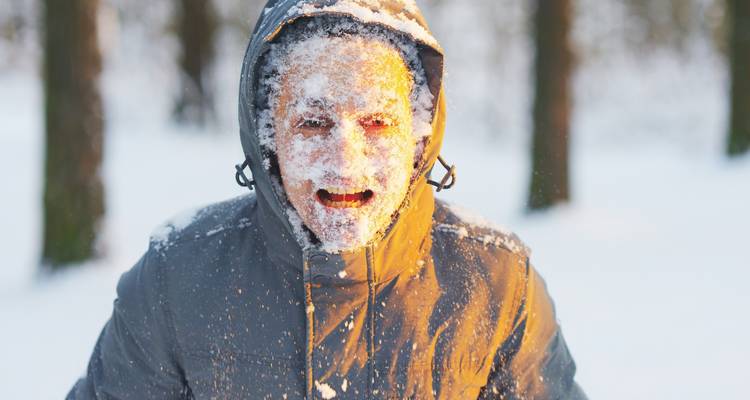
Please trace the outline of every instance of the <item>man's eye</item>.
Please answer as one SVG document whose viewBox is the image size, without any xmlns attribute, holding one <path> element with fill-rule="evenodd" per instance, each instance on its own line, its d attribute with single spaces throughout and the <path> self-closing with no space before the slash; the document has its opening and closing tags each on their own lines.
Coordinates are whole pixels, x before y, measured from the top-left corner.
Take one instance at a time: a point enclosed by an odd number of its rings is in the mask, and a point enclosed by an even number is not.
<svg viewBox="0 0 750 400">
<path fill-rule="evenodd" d="M 359 123 L 366 129 L 381 129 L 394 126 L 396 125 L 396 121 L 392 118 L 388 116 L 384 115 L 374 115 L 363 118 Z"/>
<path fill-rule="evenodd" d="M 326 129 L 332 127 L 333 123 L 327 118 L 303 118 L 297 125 L 298 128 L 315 129 Z"/>
<path fill-rule="evenodd" d="M 305 120 L 302 125 L 303 127 L 312 128 L 319 128 L 323 126 L 324 126 L 323 121 L 319 120 Z"/>
</svg>

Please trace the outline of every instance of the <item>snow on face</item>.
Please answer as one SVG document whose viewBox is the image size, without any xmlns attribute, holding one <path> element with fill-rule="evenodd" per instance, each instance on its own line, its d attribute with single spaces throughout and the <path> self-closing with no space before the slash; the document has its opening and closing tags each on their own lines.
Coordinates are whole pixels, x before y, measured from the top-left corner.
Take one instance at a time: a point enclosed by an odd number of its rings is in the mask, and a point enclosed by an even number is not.
<svg viewBox="0 0 750 400">
<path fill-rule="evenodd" d="M 413 172 L 416 142 L 413 130 L 410 96 L 412 91 L 411 75 L 399 51 L 385 42 L 361 36 L 339 37 L 319 36 L 295 43 L 286 54 L 280 74 L 278 97 L 273 114 L 277 155 L 285 192 L 304 224 L 316 234 L 326 251 L 339 252 L 363 247 L 390 224 L 392 217 L 405 198 Z"/>
</svg>

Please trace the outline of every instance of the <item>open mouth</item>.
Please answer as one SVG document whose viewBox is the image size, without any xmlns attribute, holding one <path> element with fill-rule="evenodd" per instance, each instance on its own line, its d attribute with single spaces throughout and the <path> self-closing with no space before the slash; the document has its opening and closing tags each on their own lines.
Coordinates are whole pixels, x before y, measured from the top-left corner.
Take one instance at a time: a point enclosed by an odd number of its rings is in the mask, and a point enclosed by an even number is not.
<svg viewBox="0 0 750 400">
<path fill-rule="evenodd" d="M 333 208 L 358 208 L 368 203 L 373 198 L 374 194 L 371 190 L 366 190 L 362 192 L 350 193 L 336 193 L 323 189 L 319 189 L 316 194 L 319 201 L 325 206 Z"/>
</svg>

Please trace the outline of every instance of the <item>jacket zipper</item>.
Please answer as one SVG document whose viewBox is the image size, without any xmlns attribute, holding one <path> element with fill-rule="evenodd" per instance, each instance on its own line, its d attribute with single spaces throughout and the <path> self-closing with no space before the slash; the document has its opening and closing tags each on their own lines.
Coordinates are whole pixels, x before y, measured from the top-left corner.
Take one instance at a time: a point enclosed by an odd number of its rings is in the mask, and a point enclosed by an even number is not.
<svg viewBox="0 0 750 400">
<path fill-rule="evenodd" d="M 366 249 L 366 258 L 368 278 L 368 315 L 366 333 L 367 331 L 368 348 L 368 375 L 366 387 L 368 398 L 373 395 L 375 378 L 375 364 L 374 360 L 375 354 L 375 294 L 374 271 L 374 253 L 372 247 L 368 246 Z"/>
<path fill-rule="evenodd" d="M 312 301 L 311 284 L 311 274 L 309 260 L 309 255 L 305 253 L 303 264 L 304 277 L 305 301 L 306 329 L 305 362 L 306 368 L 305 372 L 306 382 L 306 400 L 313 400 L 313 360 L 314 338 L 314 306 Z"/>
</svg>

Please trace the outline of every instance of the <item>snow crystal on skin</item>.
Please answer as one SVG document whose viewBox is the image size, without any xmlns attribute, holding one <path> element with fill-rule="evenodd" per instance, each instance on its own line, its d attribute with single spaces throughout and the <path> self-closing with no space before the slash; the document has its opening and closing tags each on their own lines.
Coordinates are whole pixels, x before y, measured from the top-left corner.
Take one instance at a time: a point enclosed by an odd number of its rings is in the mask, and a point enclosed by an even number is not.
<svg viewBox="0 0 750 400">
<path fill-rule="evenodd" d="M 334 4 L 318 8 L 316 5 L 309 3 L 292 7 L 287 14 L 288 17 L 298 14 L 310 15 L 332 13 L 340 13 L 347 14 L 366 23 L 379 23 L 390 27 L 395 30 L 406 33 L 418 40 L 432 47 L 439 48 L 439 44 L 429 31 L 428 31 L 415 20 L 403 13 L 393 14 L 383 11 L 373 11 L 373 9 L 380 10 L 384 10 L 380 0 L 361 0 L 357 1 L 347 0 L 340 0 Z M 418 10 L 416 3 L 412 0 L 402 0 L 401 2 L 405 10 L 415 15 Z"/>
<path fill-rule="evenodd" d="M 346 166 L 347 177 L 332 176 L 330 167 L 336 161 L 327 149 L 340 147 L 342 143 L 330 139 L 340 140 L 354 128 L 349 120 L 335 120 L 335 130 L 325 138 L 314 136 L 308 138 L 295 134 L 289 146 L 292 156 L 285 164 L 285 178 L 291 184 L 300 184 L 307 181 L 313 182 L 318 189 L 339 189 L 351 193 L 369 189 L 380 195 L 393 195 L 392 201 L 386 198 L 374 199 L 365 207 L 358 209 L 331 209 L 315 201 L 309 205 L 312 210 L 304 210 L 306 216 L 310 211 L 325 221 L 326 232 L 317 231 L 323 242 L 321 249 L 330 252 L 338 252 L 366 245 L 378 231 L 385 228 L 390 222 L 393 212 L 403 200 L 409 186 L 395 192 L 384 186 L 389 180 L 407 182 L 412 172 L 413 157 L 408 163 L 410 171 L 399 166 L 399 155 L 415 154 L 416 140 L 432 133 L 431 120 L 432 95 L 426 85 L 424 71 L 418 68 L 413 74 L 410 98 L 411 115 L 402 119 L 411 121 L 414 148 L 408 148 L 395 137 L 384 137 L 369 141 L 349 142 L 357 147 L 355 154 L 365 153 L 365 148 L 379 149 L 381 153 L 396 155 L 371 158 L 370 163 L 355 159 Z M 356 64 L 373 56 L 372 40 L 377 40 L 384 48 L 392 47 L 390 42 L 370 32 L 344 38 L 330 37 L 323 32 L 296 42 L 272 46 L 271 54 L 263 74 L 267 78 L 263 83 L 271 92 L 270 110 L 259 112 L 259 138 L 265 149 L 272 152 L 277 150 L 272 118 L 278 103 L 278 93 L 281 89 L 280 77 L 294 68 L 314 72 L 322 54 L 330 54 L 332 48 L 353 47 L 357 58 L 349 61 Z M 385 85 L 370 82 L 365 95 L 348 93 L 349 82 L 333 82 L 327 75 L 311 73 L 298 83 L 294 97 L 298 100 L 290 106 L 287 114 L 303 115 L 307 112 L 313 112 L 307 99 L 331 98 L 334 103 L 344 98 L 356 102 L 358 107 L 399 115 L 398 110 L 392 110 L 397 94 Z M 296 210 L 286 210 L 299 243 L 307 248 L 310 244 L 302 224 L 302 219 Z M 410 66 L 418 65 L 418 52 L 412 42 L 411 46 L 403 45 L 400 53 L 403 58 L 410 59 Z M 290 130 L 291 118 L 285 118 L 280 129 Z M 317 164 L 310 162 L 314 153 L 324 154 Z M 378 213 L 382 218 L 361 218 Z M 277 190 L 283 197 L 284 191 L 278 186 Z M 343 230 L 349 235 L 340 235 Z"/>
<path fill-rule="evenodd" d="M 321 397 L 326 400 L 335 398 L 337 394 L 337 392 L 329 385 L 325 383 L 322 384 L 316 380 L 315 383 L 316 388 L 320 393 Z"/>
</svg>

